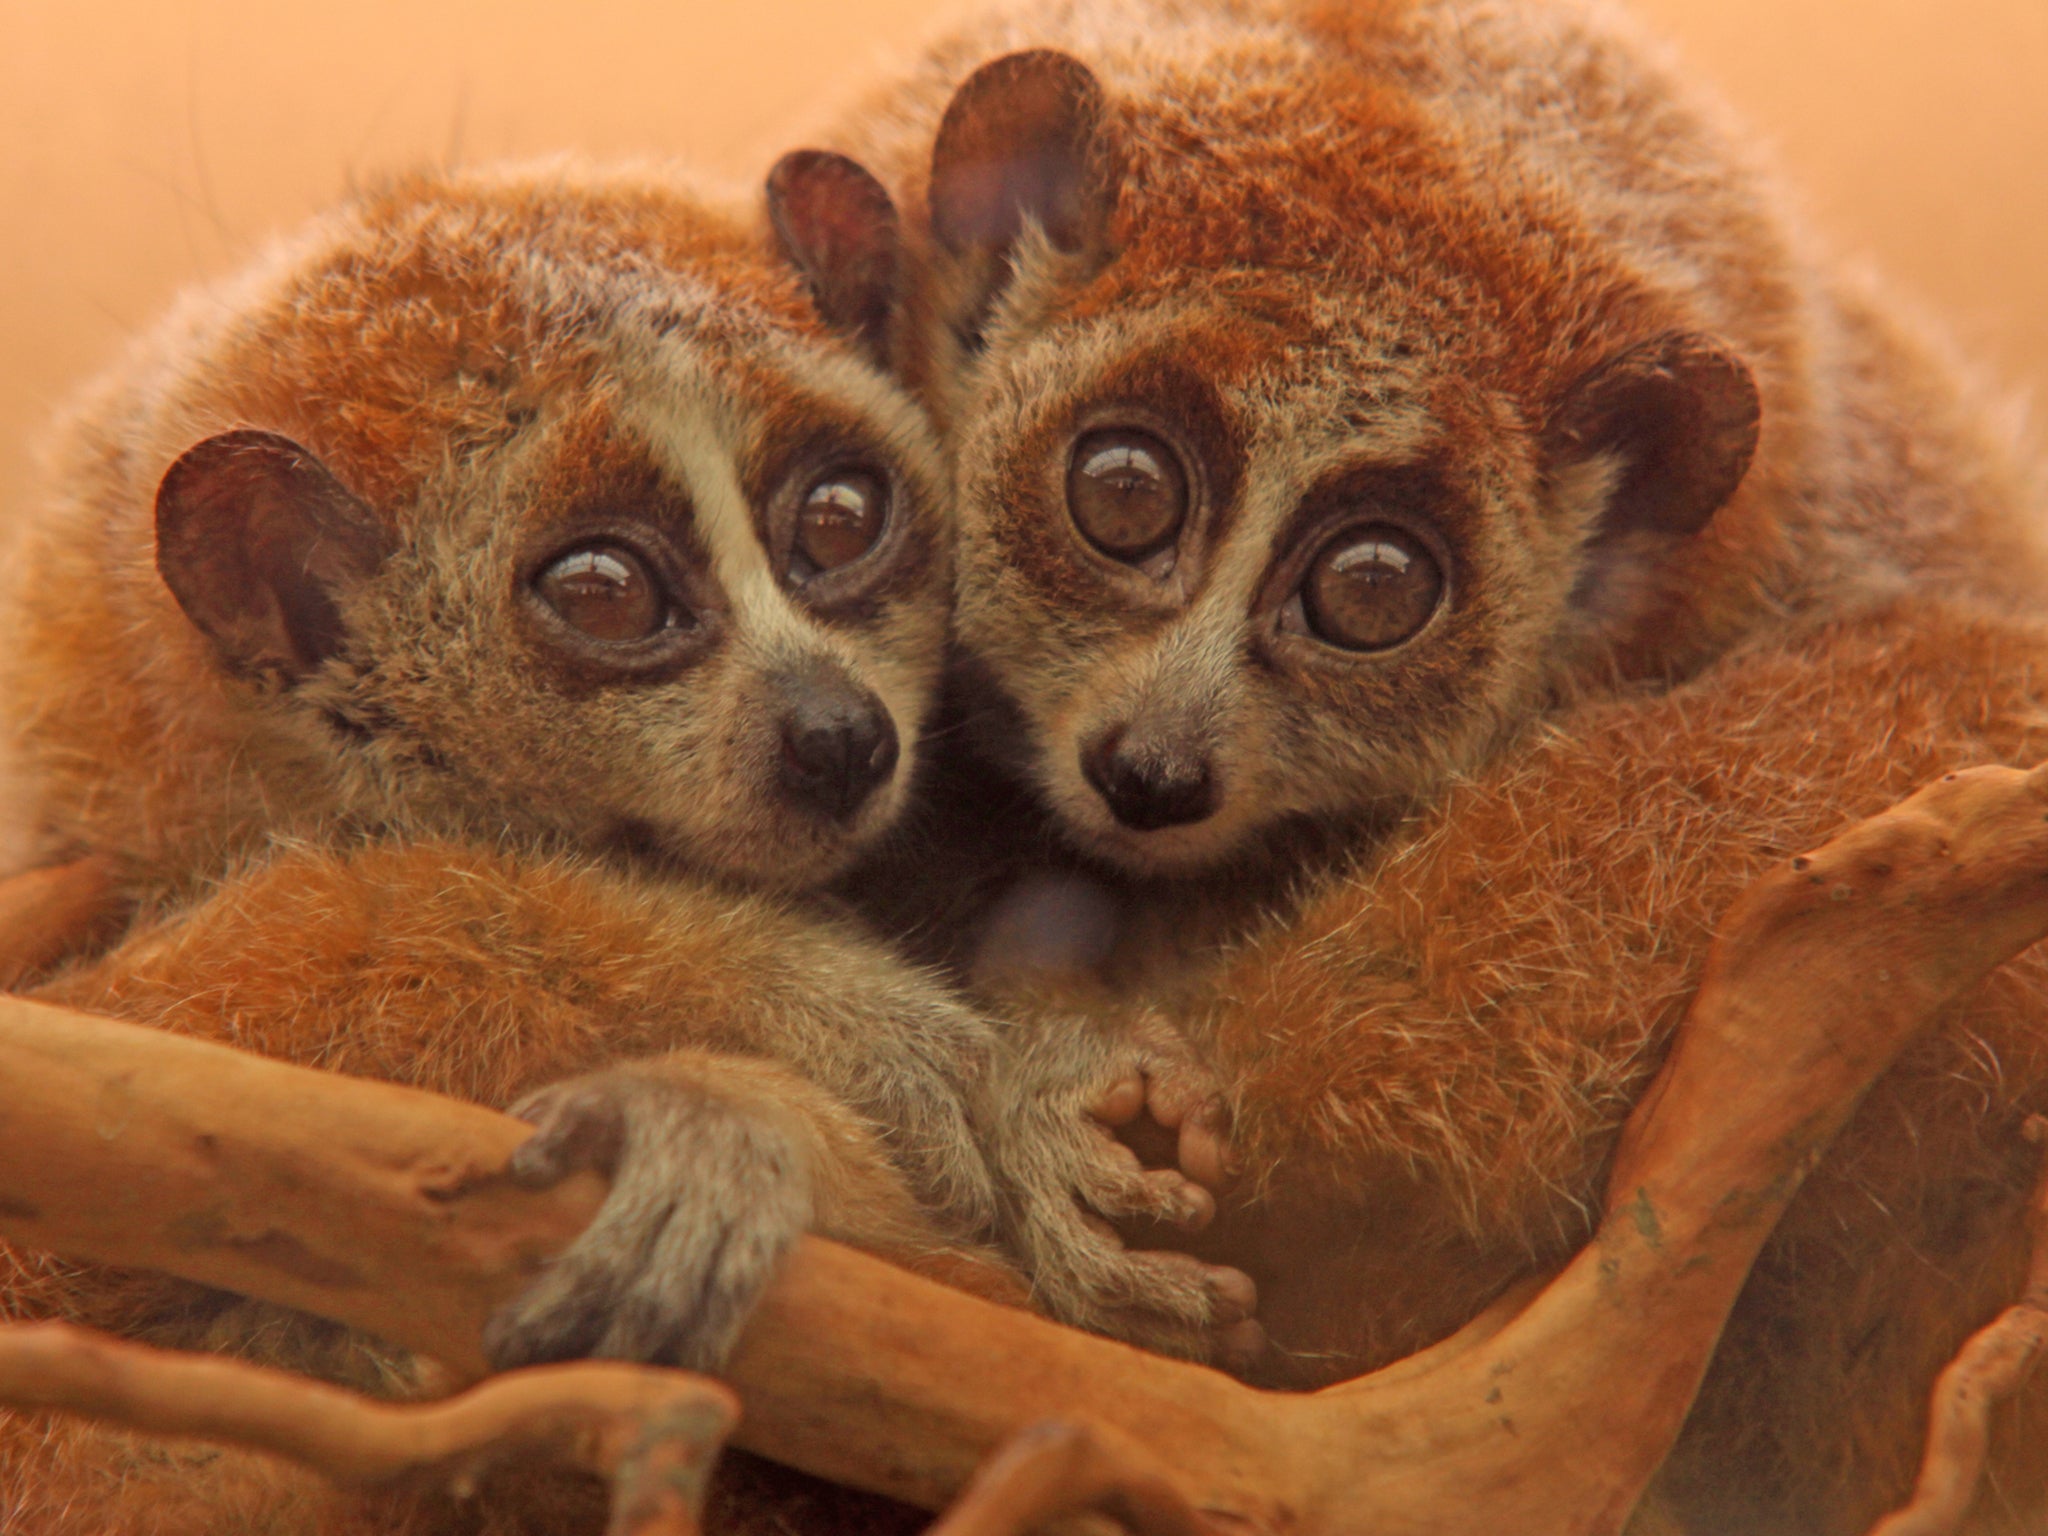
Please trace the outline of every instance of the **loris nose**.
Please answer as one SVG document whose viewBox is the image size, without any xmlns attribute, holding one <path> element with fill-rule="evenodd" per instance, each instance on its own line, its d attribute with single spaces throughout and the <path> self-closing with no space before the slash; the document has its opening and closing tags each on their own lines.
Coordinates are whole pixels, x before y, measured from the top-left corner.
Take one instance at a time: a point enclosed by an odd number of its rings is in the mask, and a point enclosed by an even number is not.
<svg viewBox="0 0 2048 1536">
<path fill-rule="evenodd" d="M 1102 797 L 1117 821 L 1132 830 L 1148 831 L 1198 822 L 1212 814 L 1218 803 L 1207 755 L 1191 756 L 1134 750 L 1124 730 L 1118 727 L 1099 738 L 1081 754 L 1084 777 Z"/>
<path fill-rule="evenodd" d="M 873 693 L 843 678 L 807 678 L 793 684 L 782 726 L 781 780 L 788 793 L 802 805 L 836 819 L 848 821 L 891 776 L 899 759 L 899 740 L 888 710 Z"/>
</svg>

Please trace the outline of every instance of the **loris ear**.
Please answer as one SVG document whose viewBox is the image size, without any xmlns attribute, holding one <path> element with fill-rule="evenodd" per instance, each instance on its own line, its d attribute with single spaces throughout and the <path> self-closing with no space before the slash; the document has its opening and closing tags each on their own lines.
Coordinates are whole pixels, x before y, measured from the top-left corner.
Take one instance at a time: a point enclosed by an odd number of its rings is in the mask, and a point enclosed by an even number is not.
<svg viewBox="0 0 2048 1536">
<path fill-rule="evenodd" d="M 211 640 L 226 670 L 239 676 L 298 680 L 340 649 L 346 635 L 336 599 L 350 587 L 374 574 L 382 559 L 385 544 L 376 517 L 307 450 L 283 435 L 257 430 L 236 430 L 205 439 L 184 453 L 163 476 L 156 499 L 157 565 L 162 578 L 188 617 Z"/>
<path fill-rule="evenodd" d="M 888 331 L 897 302 L 901 239 L 897 211 L 885 188 L 863 165 L 841 154 L 818 150 L 796 150 L 779 159 L 767 177 L 766 196 L 771 223 L 784 254 L 806 279 L 819 313 L 828 325 L 854 336 L 879 361 L 887 363 Z"/>
<path fill-rule="evenodd" d="M 934 146 L 929 197 L 933 233 L 943 252 L 973 264 L 967 309 L 983 308 L 1007 274 L 1007 255 L 1028 221 L 1037 224 L 1056 249 L 1078 254 L 1104 254 L 1121 178 L 1121 155 L 1104 92 L 1095 75 L 1081 62 L 1059 51 L 1035 50 L 1003 56 L 981 67 L 960 86 L 944 114 Z"/>
<path fill-rule="evenodd" d="M 1760 400 L 1751 371 L 1743 361 L 1715 339 L 1695 333 L 1669 332 L 1639 343 L 1597 365 L 1572 385 L 1553 414 L 1544 441 L 1553 475 L 1605 458 L 1616 468 L 1595 538 L 1604 540 L 1635 533 L 1688 537 L 1700 531 L 1734 494 L 1747 472 L 1759 438 Z"/>
</svg>

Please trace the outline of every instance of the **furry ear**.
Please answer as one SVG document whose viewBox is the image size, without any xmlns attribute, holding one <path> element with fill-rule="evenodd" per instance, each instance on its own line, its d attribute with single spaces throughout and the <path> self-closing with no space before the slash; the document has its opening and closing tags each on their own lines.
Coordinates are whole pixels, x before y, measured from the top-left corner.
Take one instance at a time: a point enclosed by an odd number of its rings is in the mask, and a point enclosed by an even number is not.
<svg viewBox="0 0 2048 1536">
<path fill-rule="evenodd" d="M 784 255 L 805 277 L 819 313 L 828 325 L 854 336 L 877 360 L 886 362 L 889 325 L 897 303 L 901 240 L 898 214 L 887 191 L 865 167 L 844 155 L 822 150 L 797 150 L 780 157 L 768 176 L 765 190 L 770 220 Z"/>
<path fill-rule="evenodd" d="M 944 253 L 976 263 L 979 282 L 978 303 L 984 305 L 1004 275 L 1007 254 L 1028 220 L 1037 224 L 1056 248 L 1077 254 L 1103 251 L 1121 179 L 1118 148 L 1108 117 L 1108 103 L 1097 77 L 1080 61 L 1054 50 L 1033 50 L 1004 56 L 982 66 L 959 87 L 942 119 L 933 150 L 929 201 L 933 234 Z"/>
<path fill-rule="evenodd" d="M 1758 441 L 1761 402 L 1750 368 L 1717 340 L 1696 333 L 1668 332 L 1632 346 L 1593 368 L 1569 389 L 1553 415 L 1545 440 L 1552 472 L 1603 457 L 1616 461 L 1617 473 L 1595 537 L 1601 539 L 1636 533 L 1688 537 L 1699 532 L 1734 494 L 1747 472 Z"/>
<path fill-rule="evenodd" d="M 213 643 L 225 668 L 238 676 L 297 681 L 338 651 L 346 637 L 336 598 L 347 588 L 375 574 L 384 554 L 384 539 L 373 511 L 350 492 L 307 450 L 283 435 L 239 429 L 207 438 L 184 453 L 165 473 L 156 498 L 157 567 L 183 612 Z"/>
</svg>

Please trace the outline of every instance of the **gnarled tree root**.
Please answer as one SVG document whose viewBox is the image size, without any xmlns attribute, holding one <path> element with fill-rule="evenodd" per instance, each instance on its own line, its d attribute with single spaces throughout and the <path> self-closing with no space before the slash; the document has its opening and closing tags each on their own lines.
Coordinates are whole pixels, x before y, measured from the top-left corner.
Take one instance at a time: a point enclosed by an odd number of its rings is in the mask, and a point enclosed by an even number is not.
<svg viewBox="0 0 2048 1536">
<path fill-rule="evenodd" d="M 1084 1415 L 1104 1436 L 1027 1445 L 995 1465 L 967 1513 L 983 1532 L 1017 1528 L 1059 1502 L 1045 1475 L 1072 1454 L 1098 1494 L 1163 1531 L 1187 1512 L 1233 1531 L 1429 1536 L 1618 1532 L 1671 1445 L 1749 1266 L 1796 1189 L 1875 1079 L 1950 1001 L 2048 932 L 2048 771 L 1978 769 L 1949 777 L 1761 878 L 1726 915 L 1672 1056 L 1627 1126 L 1594 1242 L 1531 1300 L 1499 1306 L 1456 1338 L 1386 1371 L 1309 1396 L 1282 1396 L 993 1306 L 821 1241 L 801 1243 L 753 1319 L 729 1367 L 745 1411 L 735 1442 L 816 1475 L 940 1509 L 988 1455 L 1030 1425 Z M 486 1110 L 18 1001 L 0 1001 L 0 1234 L 67 1255 L 170 1273 L 307 1310 L 478 1372 L 483 1323 L 590 1215 L 603 1191 L 588 1177 L 540 1193 L 514 1189 L 501 1172 L 527 1127 Z"/>
<path fill-rule="evenodd" d="M 1112 1516 L 1136 1536 L 1220 1536 L 1218 1528 L 1196 1511 L 1165 1468 L 1110 1427 L 1075 1418 L 1048 1420 L 1025 1429 L 985 1461 L 954 1505 L 927 1536 L 1022 1536 L 1057 1518 L 1090 1513 Z"/>
<path fill-rule="evenodd" d="M 152 1435 L 188 1436 L 284 1456 L 344 1485 L 372 1487 L 441 1486 L 463 1490 L 495 1464 L 532 1454 L 609 1476 L 614 1489 L 611 1536 L 697 1536 L 709 1475 L 739 1409 L 733 1395 L 719 1384 L 680 1372 L 606 1362 L 544 1367 L 502 1375 L 453 1398 L 427 1405 L 390 1405 L 296 1376 L 217 1357 L 179 1354 L 123 1342 L 60 1322 L 0 1326 L 0 1399 L 12 1405 L 69 1411 Z"/>
<path fill-rule="evenodd" d="M 1870 1536 L 1950 1536 L 1960 1529 L 1979 1488 L 1990 1447 L 1992 1412 L 2024 1386 L 2048 1346 L 2048 1158 L 2044 1158 L 2044 1170 L 2029 1213 L 2035 1236 L 2027 1285 L 2021 1300 L 1971 1337 L 1938 1379 L 1933 1398 L 1928 1441 L 1912 1499 L 1873 1528 Z M 2048 1120 L 2036 1115 L 2027 1122 L 2028 1136 L 2048 1152 Z"/>
</svg>

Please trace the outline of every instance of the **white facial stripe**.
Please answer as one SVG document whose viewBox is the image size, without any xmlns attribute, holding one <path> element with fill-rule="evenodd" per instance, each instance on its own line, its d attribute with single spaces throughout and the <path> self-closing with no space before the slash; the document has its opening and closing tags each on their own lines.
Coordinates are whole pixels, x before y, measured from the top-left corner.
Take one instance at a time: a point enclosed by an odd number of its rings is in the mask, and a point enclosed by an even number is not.
<svg viewBox="0 0 2048 1536">
<path fill-rule="evenodd" d="M 666 388 L 635 411 L 633 423 L 646 437 L 660 466 L 686 489 L 694 511 L 694 527 L 709 554 L 713 577 L 729 602 L 743 643 L 763 653 L 792 655 L 819 649 L 826 639 L 818 626 L 797 608 L 773 568 L 757 528 L 753 510 L 737 474 L 738 456 L 745 444 L 745 427 L 735 419 L 729 401 L 712 388 L 697 360 L 681 348 L 682 357 L 665 359 Z"/>
<path fill-rule="evenodd" d="M 1267 464 L 1255 455 L 1244 478 L 1244 496 L 1226 542 L 1208 553 L 1209 566 L 1196 605 L 1197 611 L 1219 606 L 1245 619 L 1277 553 L 1276 540 L 1295 512 L 1301 495 L 1313 481 L 1316 466 L 1295 464 L 1280 466 Z"/>
<path fill-rule="evenodd" d="M 1161 706 L 1202 734 L 1213 734 L 1230 712 L 1238 692 L 1245 623 L 1242 609 L 1202 604 L 1162 637 L 1151 660 L 1147 690 Z"/>
<path fill-rule="evenodd" d="M 1225 543 L 1207 554 L 1208 567 L 1192 612 L 1202 615 L 1232 616 L 1237 624 L 1262 622 L 1265 615 L 1252 611 L 1274 562 L 1287 552 L 1280 543 L 1303 498 L 1320 480 L 1377 453 L 1359 454 L 1359 438 L 1342 438 L 1311 447 L 1278 429 L 1257 434 L 1246 468 L 1243 497 Z M 1388 437 L 1411 441 L 1415 433 L 1398 426 Z"/>
<path fill-rule="evenodd" d="M 537 294 L 558 305 L 580 300 L 605 315 L 612 363 L 626 384 L 627 423 L 641 431 L 661 469 L 687 489 L 695 512 L 695 529 L 710 553 L 714 577 L 738 606 L 760 587 L 777 590 L 735 469 L 750 434 L 710 364 L 730 345 L 764 342 L 773 334 L 748 308 L 682 272 L 670 275 L 657 305 L 639 288 L 618 286 L 606 272 L 565 273 L 538 268 L 526 277 Z"/>
<path fill-rule="evenodd" d="M 659 377 L 637 393 L 631 422 L 645 437 L 658 464 L 686 488 L 695 511 L 694 525 L 710 556 L 713 575 L 731 607 L 739 647 L 762 672 L 811 658 L 829 657 L 881 697 L 906 740 L 916 733 L 932 681 L 929 666 L 899 668 L 888 655 L 869 656 L 858 642 L 821 623 L 791 595 L 763 544 L 736 466 L 751 437 L 751 425 L 730 395 L 716 387 L 712 370 L 689 346 L 667 339 L 654 351 Z M 899 460 L 929 475 L 931 455 L 912 407 L 894 390 L 856 366 L 792 347 L 783 358 L 823 398 L 857 397 L 847 403 L 871 420 L 879 413 L 887 429 L 905 440 L 897 446 Z M 893 407 L 884 414 L 869 408 L 876 403 Z"/>
<path fill-rule="evenodd" d="M 735 620 L 736 641 L 745 664 L 765 671 L 827 655 L 883 698 L 905 740 L 905 761 L 934 684 L 936 653 L 911 662 L 822 624 L 790 594 L 764 546 L 737 467 L 754 447 L 759 422 L 723 380 L 721 362 L 737 351 L 787 377 L 790 393 L 833 402 L 863 425 L 899 472 L 913 477 L 920 501 L 935 496 L 942 477 L 938 455 L 923 416 L 901 389 L 848 354 L 791 334 L 749 306 L 683 274 L 672 274 L 659 306 L 615 302 L 606 307 L 612 363 L 626 383 L 627 421 L 644 436 L 658 465 L 689 492 L 697 531 Z"/>
<path fill-rule="evenodd" d="M 779 337 L 774 353 L 775 363 L 806 393 L 835 403 L 845 412 L 860 419 L 877 442 L 885 446 L 898 464 L 931 486 L 941 471 L 925 416 L 902 389 L 870 367 L 838 351 L 828 351 L 806 341 Z"/>
</svg>

